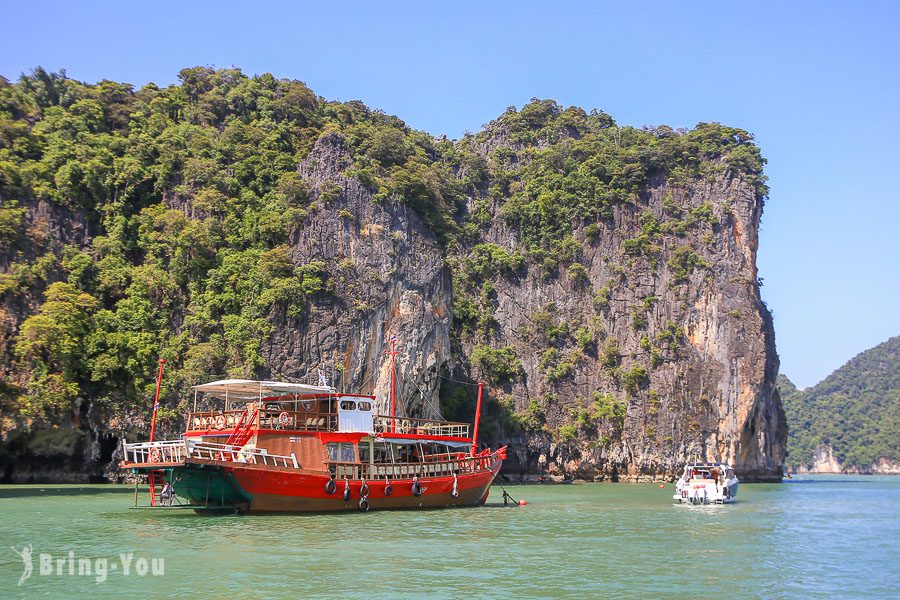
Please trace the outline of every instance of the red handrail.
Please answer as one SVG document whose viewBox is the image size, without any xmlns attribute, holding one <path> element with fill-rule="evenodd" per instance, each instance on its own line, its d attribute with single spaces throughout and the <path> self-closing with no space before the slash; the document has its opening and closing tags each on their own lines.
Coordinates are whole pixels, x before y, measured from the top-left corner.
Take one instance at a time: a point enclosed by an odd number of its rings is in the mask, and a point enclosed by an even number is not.
<svg viewBox="0 0 900 600">
<path fill-rule="evenodd" d="M 252 435 L 252 431 L 254 427 L 257 415 L 259 411 L 255 404 L 251 404 L 249 409 L 244 411 L 239 422 L 236 426 L 227 440 L 225 444 L 243 447 Z"/>
</svg>

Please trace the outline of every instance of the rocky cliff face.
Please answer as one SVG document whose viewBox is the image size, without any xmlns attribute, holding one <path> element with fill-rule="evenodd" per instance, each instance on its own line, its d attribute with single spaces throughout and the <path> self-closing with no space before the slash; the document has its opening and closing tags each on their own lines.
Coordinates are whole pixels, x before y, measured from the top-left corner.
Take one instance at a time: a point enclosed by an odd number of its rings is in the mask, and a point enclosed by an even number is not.
<svg viewBox="0 0 900 600">
<path fill-rule="evenodd" d="M 340 390 L 378 394 L 378 409 L 388 410 L 389 340 L 398 338 L 398 391 L 403 415 L 473 419 L 475 381 L 489 382 L 482 442 L 511 445 L 506 474 L 513 478 L 669 480 L 685 460 L 719 459 L 731 462 L 743 479 L 779 480 L 784 456 L 785 422 L 775 383 L 778 364 L 770 315 L 761 300 L 755 262 L 765 189 L 760 154 L 747 133 L 712 123 L 687 131 L 618 127 L 609 116 L 540 100 L 507 112 L 480 132 L 457 141 L 433 138 L 356 102 L 326 102 L 297 82 L 200 68 L 182 71 L 182 84 L 165 89 L 112 84 L 89 86 L 43 73 L 13 85 L 0 78 L 4 126 L 0 149 L 8 157 L 0 183 L 0 400 L 4 417 L 3 479 L 16 481 L 60 479 L 46 464 L 66 455 L 85 465 L 81 479 L 97 478 L 123 435 L 141 436 L 156 356 L 169 358 L 162 431 L 177 431 L 188 385 L 225 375 L 315 380 L 322 369 Z"/>
<path fill-rule="evenodd" d="M 435 415 L 441 373 L 450 359 L 450 279 L 435 234 L 424 225 L 416 213 L 403 205 L 375 202 L 370 192 L 360 182 L 345 175 L 353 160 L 342 136 L 333 132 L 320 138 L 307 158 L 299 165 L 298 172 L 306 183 L 317 206 L 304 227 L 297 229 L 290 238 L 291 258 L 297 264 L 325 261 L 334 280 L 334 290 L 328 299 L 313 306 L 310 313 L 293 319 L 275 311 L 269 316 L 276 328 L 263 350 L 270 375 L 314 383 L 318 369 L 323 369 L 336 386 L 347 391 L 377 394 L 377 410 L 389 414 L 389 363 L 384 353 L 393 337 L 398 340 L 397 369 L 404 375 L 397 381 L 397 396 L 404 404 L 399 410 L 410 416 Z"/>
<path fill-rule="evenodd" d="M 845 466 L 835 457 L 834 450 L 831 446 L 820 446 L 815 449 L 810 465 L 803 464 L 793 468 L 791 472 L 798 474 L 827 474 L 878 475 L 900 475 L 900 464 L 887 458 L 882 457 L 869 466 L 863 467 L 855 466 Z"/>
<path fill-rule="evenodd" d="M 565 269 L 551 261 L 549 268 L 529 264 L 492 280 L 496 345 L 512 347 L 521 359 L 522 374 L 498 393 L 516 413 L 538 419 L 526 434 L 498 433 L 497 443 L 511 442 L 515 459 L 508 469 L 529 480 L 538 477 L 641 480 L 673 478 L 686 460 L 728 460 L 745 480 L 780 480 L 787 427 L 774 382 L 778 366 L 771 316 L 760 298 L 756 266 L 757 236 L 763 201 L 755 185 L 740 176 L 724 175 L 679 186 L 660 178 L 651 180 L 635 202 L 613 206 L 610 216 L 591 231 L 590 224 L 572 227 L 579 249 L 572 263 L 585 268 Z M 504 224 L 501 214 L 508 197 L 489 201 L 490 224 L 482 229 L 476 242 L 493 244 L 512 253 L 524 245 L 520 231 Z M 635 252 L 628 243 L 643 232 L 651 231 L 653 252 Z M 480 148 L 486 157 L 505 146 L 491 136 Z M 691 251 L 697 267 L 686 272 L 677 257 Z M 478 344 L 469 338 L 461 346 L 470 362 Z M 603 417 L 611 406 L 621 405 L 622 414 Z M 683 228 L 685 214 L 697 217 L 691 225 Z"/>
<path fill-rule="evenodd" d="M 585 235 L 586 224 L 572 229 L 580 248 L 571 264 L 583 265 L 585 272 L 523 260 L 513 271 L 486 277 L 493 291 L 481 310 L 492 313 L 491 332 L 485 336 L 459 334 L 456 352 L 451 348 L 452 304 L 450 277 L 466 278 L 465 262 L 474 249 L 488 245 L 512 256 L 525 245 L 521 235 L 500 214 L 509 197 L 468 197 L 468 212 L 487 211 L 487 224 L 465 244 L 443 255 L 437 240 L 410 209 L 376 203 L 366 188 L 345 173 L 353 161 L 342 138 L 337 133 L 320 139 L 299 171 L 320 199 L 325 191 L 332 195 L 291 242 L 297 264 L 323 258 L 338 273 L 337 302 L 318 307 L 304 322 L 279 321 L 266 357 L 274 372 L 304 378 L 323 364 L 339 364 L 338 385 L 377 393 L 385 410 L 389 377 L 382 351 L 393 334 L 403 341 L 399 369 L 406 414 L 435 416 L 443 372 L 458 377 L 492 377 L 478 360 L 478 348 L 510 348 L 522 367 L 509 383 L 495 381 L 490 391 L 502 401 L 491 414 L 501 425 L 493 429 L 490 441 L 514 446 L 507 474 L 524 478 L 663 479 L 674 477 L 685 460 L 727 460 L 747 480 L 776 480 L 781 478 L 786 426 L 774 382 L 778 364 L 770 315 L 760 300 L 756 267 L 757 235 L 763 202 L 755 186 L 741 177 L 724 175 L 678 187 L 660 178 L 650 183 L 637 202 L 618 205 L 590 236 Z M 702 214 L 677 234 L 655 233 L 656 257 L 623 252 L 651 215 L 662 228 L 691 214 Z M 669 264 L 680 249 L 690 248 L 697 266 L 686 273 L 682 264 Z M 487 162 L 505 143 L 488 138 L 480 144 L 480 154 Z M 608 419 L 590 414 L 603 412 L 597 397 L 625 413 Z M 504 417 L 529 415 L 537 419 L 522 426 L 503 427 Z M 456 294 L 472 294 L 458 284 Z"/>
</svg>

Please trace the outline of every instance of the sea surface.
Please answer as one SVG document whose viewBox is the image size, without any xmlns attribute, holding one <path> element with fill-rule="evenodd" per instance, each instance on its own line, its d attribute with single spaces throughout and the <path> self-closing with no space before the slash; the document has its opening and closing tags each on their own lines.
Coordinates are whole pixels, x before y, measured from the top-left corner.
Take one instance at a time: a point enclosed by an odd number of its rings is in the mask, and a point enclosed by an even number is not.
<svg viewBox="0 0 900 600">
<path fill-rule="evenodd" d="M 506 486 L 511 496 L 527 500 L 527 507 L 504 508 L 501 489 L 495 486 L 484 508 L 279 516 L 199 516 L 190 511 L 132 510 L 133 488 L 126 486 L 0 486 L 0 598 L 140 597 L 145 598 L 382 598 L 784 598 L 900 598 L 900 477 L 807 476 L 775 484 L 741 484 L 737 503 L 725 506 L 695 507 L 672 505 L 673 484 L 591 484 Z M 17 585 L 24 572 L 24 561 L 13 551 L 32 546 L 32 575 Z"/>
</svg>

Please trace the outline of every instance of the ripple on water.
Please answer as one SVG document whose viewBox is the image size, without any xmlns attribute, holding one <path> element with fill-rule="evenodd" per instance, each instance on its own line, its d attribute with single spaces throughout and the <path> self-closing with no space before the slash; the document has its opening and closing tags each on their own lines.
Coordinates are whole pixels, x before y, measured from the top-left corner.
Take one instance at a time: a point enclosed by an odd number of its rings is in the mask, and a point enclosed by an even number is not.
<svg viewBox="0 0 900 600">
<path fill-rule="evenodd" d="M 63 557 L 71 549 L 80 557 L 117 557 L 120 552 L 166 559 L 166 575 L 149 583 L 169 595 L 203 594 L 213 597 L 243 592 L 265 597 L 336 596 L 348 598 L 399 597 L 562 597 L 585 598 L 602 596 L 731 597 L 897 597 L 900 593 L 896 565 L 900 563 L 900 478 L 829 477 L 782 484 L 742 485 L 739 502 L 729 506 L 693 507 L 672 505 L 672 486 L 609 484 L 515 487 L 514 495 L 528 500 L 527 508 L 505 508 L 495 500 L 484 508 L 359 514 L 222 517 L 199 516 L 188 512 L 128 511 L 131 495 L 114 486 L 18 488 L 0 487 L 0 533 L 6 546 L 32 543 L 36 551 Z M 145 595 L 148 581 L 110 574 L 108 582 L 96 585 L 91 579 L 35 575 L 16 593 L 49 597 Z M 11 590 L 21 573 L 21 561 L 9 550 L 0 563 L 0 584 Z"/>
</svg>

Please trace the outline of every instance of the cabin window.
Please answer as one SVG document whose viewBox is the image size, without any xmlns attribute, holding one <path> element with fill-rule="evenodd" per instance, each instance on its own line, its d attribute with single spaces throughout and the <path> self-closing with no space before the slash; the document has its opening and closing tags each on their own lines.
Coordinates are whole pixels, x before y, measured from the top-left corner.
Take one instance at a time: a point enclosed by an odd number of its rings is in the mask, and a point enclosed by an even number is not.
<svg viewBox="0 0 900 600">
<path fill-rule="evenodd" d="M 356 402 L 351 400 L 342 400 L 340 404 L 340 410 L 356 410 Z"/>
<path fill-rule="evenodd" d="M 365 401 L 361 401 L 357 403 L 358 409 L 358 410 L 367 412 L 371 412 L 372 410 L 372 403 L 370 402 Z"/>
<path fill-rule="evenodd" d="M 376 443 L 374 446 L 374 462 L 379 463 L 393 463 L 394 461 L 389 444 L 383 443 Z"/>
<path fill-rule="evenodd" d="M 417 463 L 422 461 L 422 454 L 421 447 L 417 444 L 398 444 L 394 446 L 394 455 L 397 462 L 404 463 Z"/>
<path fill-rule="evenodd" d="M 358 445 L 358 453 L 360 462 L 365 463 L 369 463 L 371 456 L 371 442 L 365 441 L 360 441 Z"/>
<path fill-rule="evenodd" d="M 356 462 L 355 452 L 353 443 L 341 442 L 328 442 L 326 446 L 329 461 L 336 462 Z"/>
</svg>

